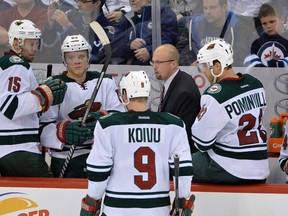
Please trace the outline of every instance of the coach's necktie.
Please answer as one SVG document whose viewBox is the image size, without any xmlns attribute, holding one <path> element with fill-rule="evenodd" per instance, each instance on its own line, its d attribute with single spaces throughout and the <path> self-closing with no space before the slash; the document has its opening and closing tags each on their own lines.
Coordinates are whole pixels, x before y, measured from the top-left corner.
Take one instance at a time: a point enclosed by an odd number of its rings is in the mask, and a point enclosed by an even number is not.
<svg viewBox="0 0 288 216">
<path fill-rule="evenodd" d="M 163 100 L 164 99 L 165 87 L 166 86 L 162 85 L 160 95 L 160 103 L 159 104 L 158 111 L 161 111 Z"/>
</svg>

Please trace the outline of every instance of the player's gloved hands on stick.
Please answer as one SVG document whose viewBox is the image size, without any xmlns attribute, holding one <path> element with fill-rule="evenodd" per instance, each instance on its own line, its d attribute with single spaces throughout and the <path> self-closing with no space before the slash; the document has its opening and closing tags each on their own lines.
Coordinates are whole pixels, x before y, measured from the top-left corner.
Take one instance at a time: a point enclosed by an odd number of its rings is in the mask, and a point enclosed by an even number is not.
<svg viewBox="0 0 288 216">
<path fill-rule="evenodd" d="M 63 120 L 63 121 L 57 123 L 57 136 L 59 140 L 63 143 L 69 144 L 72 145 L 79 145 L 83 144 L 86 140 L 91 139 L 92 139 L 93 135 L 93 131 L 88 127 L 86 126 L 82 126 L 80 122 L 76 122 L 67 120 Z"/>
<path fill-rule="evenodd" d="M 42 107 L 42 112 L 44 112 L 48 110 L 51 105 L 54 105 L 62 103 L 67 89 L 67 87 L 66 83 L 59 79 L 48 79 L 45 81 L 39 86 L 34 90 L 33 89 L 32 93 L 37 96 L 39 100 Z"/>
<path fill-rule="evenodd" d="M 190 199 L 180 198 L 178 199 L 179 215 L 180 216 L 191 216 L 193 212 L 194 207 L 195 195 L 193 194 L 188 198 Z M 174 216 L 178 215 L 176 213 L 175 204 L 175 200 L 174 200 L 171 212 L 170 211 L 170 215 Z"/>
<path fill-rule="evenodd" d="M 87 195 L 82 200 L 81 207 L 80 216 L 98 216 L 100 214 L 101 204 L 101 198 L 100 200 L 96 200 L 92 198 Z"/>
</svg>

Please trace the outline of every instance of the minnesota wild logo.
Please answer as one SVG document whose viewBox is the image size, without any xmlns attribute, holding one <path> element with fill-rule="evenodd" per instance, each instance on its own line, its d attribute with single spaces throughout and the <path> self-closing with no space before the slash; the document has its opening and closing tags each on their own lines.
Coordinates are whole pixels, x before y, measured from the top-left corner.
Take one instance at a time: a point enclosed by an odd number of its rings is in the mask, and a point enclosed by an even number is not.
<svg viewBox="0 0 288 216">
<path fill-rule="evenodd" d="M 18 56 L 14 55 L 10 57 L 9 60 L 10 62 L 15 63 L 20 63 L 24 62 L 23 59 L 22 59 Z"/>
<path fill-rule="evenodd" d="M 85 113 L 90 100 L 91 99 L 87 100 L 86 99 L 85 103 L 78 106 L 73 109 L 74 110 L 67 115 L 72 119 L 77 120 L 81 119 L 84 115 Z M 100 102 L 93 102 L 92 106 L 90 110 L 90 112 L 95 112 L 99 110 L 100 110 L 100 109 L 102 105 Z"/>
<path fill-rule="evenodd" d="M 208 91 L 207 92 L 211 94 L 215 94 L 220 92 L 222 89 L 221 85 L 217 83 L 213 85 L 208 89 Z"/>
</svg>

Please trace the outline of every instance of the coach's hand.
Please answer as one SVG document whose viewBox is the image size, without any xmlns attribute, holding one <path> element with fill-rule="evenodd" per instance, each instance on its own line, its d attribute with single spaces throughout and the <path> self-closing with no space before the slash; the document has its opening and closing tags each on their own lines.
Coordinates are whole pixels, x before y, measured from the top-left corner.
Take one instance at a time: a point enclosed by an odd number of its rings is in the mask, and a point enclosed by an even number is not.
<svg viewBox="0 0 288 216">
<path fill-rule="evenodd" d="M 81 122 L 75 122 L 67 120 L 63 120 L 63 121 L 57 123 L 57 136 L 59 140 L 63 143 L 69 144 L 72 145 L 79 145 L 83 144 L 86 140 L 91 139 L 92 139 L 93 135 L 93 131 L 88 127 L 84 125 L 83 127 L 80 123 Z"/>
</svg>

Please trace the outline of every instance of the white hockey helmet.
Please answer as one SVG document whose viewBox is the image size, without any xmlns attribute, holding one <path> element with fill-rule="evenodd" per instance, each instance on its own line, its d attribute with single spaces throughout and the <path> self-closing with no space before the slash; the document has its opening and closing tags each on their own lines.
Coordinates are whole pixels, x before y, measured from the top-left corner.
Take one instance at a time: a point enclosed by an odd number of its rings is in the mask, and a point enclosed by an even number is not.
<svg viewBox="0 0 288 216">
<path fill-rule="evenodd" d="M 79 34 L 80 35 L 70 35 L 66 37 L 62 44 L 61 49 L 62 60 L 66 65 L 65 60 L 65 52 L 72 52 L 86 50 L 88 51 L 88 59 L 90 59 L 91 51 L 91 47 L 89 43 L 87 41 L 83 36 Z"/>
<path fill-rule="evenodd" d="M 9 43 L 13 50 L 13 43 L 15 38 L 19 40 L 19 45 L 21 48 L 24 44 L 25 39 L 38 39 L 40 40 L 39 47 L 40 49 L 42 37 L 41 31 L 34 23 L 29 20 L 22 19 L 24 20 L 16 20 L 12 22 L 8 31 L 9 41 Z"/>
<path fill-rule="evenodd" d="M 119 95 L 121 102 L 125 105 L 129 104 L 129 99 L 132 98 L 145 97 L 149 97 L 151 85 L 150 84 L 149 78 L 145 71 L 131 71 L 124 76 L 123 76 L 119 84 Z M 123 100 L 123 90 L 126 90 L 128 99 L 128 103 L 124 103 Z"/>
<path fill-rule="evenodd" d="M 204 45 L 198 52 L 197 56 L 197 60 L 199 64 L 204 64 L 206 63 L 210 69 L 213 76 L 217 77 L 221 76 L 224 70 L 224 68 L 232 64 L 233 62 L 233 51 L 231 45 L 222 39 L 216 39 Z M 216 59 L 217 60 L 219 61 L 222 67 L 222 71 L 220 74 L 216 75 L 212 72 L 213 63 Z"/>
</svg>

